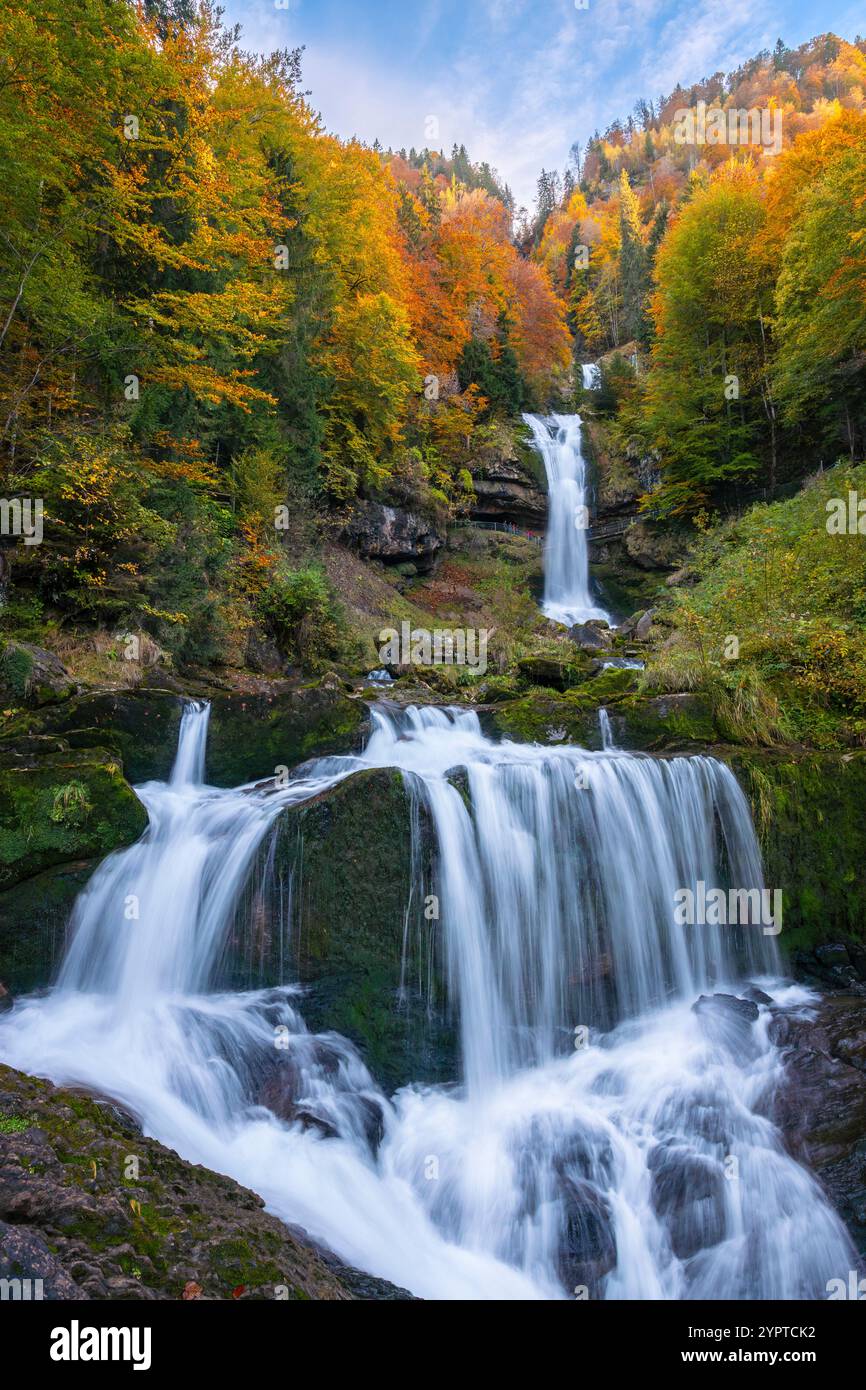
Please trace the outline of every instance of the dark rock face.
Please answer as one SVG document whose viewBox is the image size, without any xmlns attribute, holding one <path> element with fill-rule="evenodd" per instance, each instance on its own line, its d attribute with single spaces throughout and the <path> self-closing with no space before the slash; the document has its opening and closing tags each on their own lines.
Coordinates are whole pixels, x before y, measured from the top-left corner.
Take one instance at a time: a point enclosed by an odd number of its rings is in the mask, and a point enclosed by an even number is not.
<svg viewBox="0 0 866 1390">
<path fill-rule="evenodd" d="M 483 467 L 473 478 L 475 495 L 470 511 L 473 520 L 491 522 L 502 521 L 532 530 L 541 530 L 546 526 L 548 505 L 546 496 L 532 476 L 515 460 L 507 458 L 497 458 Z"/>
<path fill-rule="evenodd" d="M 445 541 L 445 532 L 430 520 L 412 512 L 365 500 L 357 507 L 344 528 L 343 538 L 365 558 L 377 559 L 387 563 L 413 562 L 419 571 L 429 570 Z"/>
<path fill-rule="evenodd" d="M 422 808 L 414 806 L 398 771 L 386 769 L 361 771 L 311 801 L 286 810 L 261 853 L 261 871 L 255 872 L 227 947 L 219 984 L 242 989 L 297 980 L 306 987 L 302 1012 L 311 1033 L 334 1032 L 353 1041 L 373 1077 L 387 1092 L 411 1081 L 450 1081 L 456 1074 L 456 1040 L 452 1024 L 444 1015 L 436 921 L 425 921 L 423 911 L 432 873 L 432 836 Z M 418 827 L 419 862 L 413 862 L 412 818 Z M 289 1088 L 283 1099 L 290 1105 L 295 1101 Z M 405 932 L 406 972 L 401 969 Z"/>
<path fill-rule="evenodd" d="M 787 1012 L 778 1014 L 770 1025 L 770 1037 L 783 1051 L 786 1066 L 783 1082 L 772 1098 L 770 1115 L 782 1132 L 790 1152 L 814 1172 L 849 1229 L 862 1258 L 866 1260 L 866 1006 L 861 996 L 838 994 L 824 998 L 798 1016 Z"/>
<path fill-rule="evenodd" d="M 264 1211 L 263 1199 L 230 1179 L 184 1161 L 176 1153 L 134 1131 L 108 1106 L 0 1065 L 0 1278 L 42 1279 L 44 1299 L 178 1300 L 182 1298 L 327 1301 L 408 1299 L 412 1296 L 374 1277 L 348 1268 L 331 1253 L 322 1252 L 302 1231 L 288 1227 Z M 138 1176 L 128 1176 L 131 1158 L 137 1159 Z"/>
</svg>

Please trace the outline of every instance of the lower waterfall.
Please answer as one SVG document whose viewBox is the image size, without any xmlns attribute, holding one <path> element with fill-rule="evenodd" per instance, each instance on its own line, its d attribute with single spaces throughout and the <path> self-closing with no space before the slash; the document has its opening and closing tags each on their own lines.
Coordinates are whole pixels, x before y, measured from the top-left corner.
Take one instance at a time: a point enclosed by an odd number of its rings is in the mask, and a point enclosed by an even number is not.
<svg viewBox="0 0 866 1390">
<path fill-rule="evenodd" d="M 824 1297 L 826 1283 L 854 1267 L 849 1237 L 812 1176 L 787 1154 L 765 1108 L 784 1067 L 768 1037 L 768 1010 L 745 1032 L 734 1023 L 711 1027 L 691 1008 L 697 995 L 760 981 L 781 1006 L 804 1007 L 809 993 L 780 980 L 776 941 L 761 925 L 684 927 L 674 924 L 674 895 L 699 882 L 722 889 L 762 887 L 760 857 L 745 799 L 728 768 L 706 757 L 664 759 L 489 741 L 472 711 L 378 709 L 364 754 L 308 763 L 287 782 L 223 791 L 204 784 L 208 707 L 188 706 L 171 780 L 139 788 L 151 822 L 141 842 L 105 860 L 76 904 L 68 952 L 52 992 L 20 1001 L 0 1022 L 0 1058 L 25 1071 L 92 1088 L 129 1107 L 151 1134 L 190 1160 L 230 1175 L 261 1194 L 272 1211 L 324 1241 L 349 1262 L 431 1299 L 799 1299 Z M 460 1025 L 462 1077 L 460 1086 L 410 1087 L 386 1098 L 350 1043 L 332 1034 L 317 1039 L 304 1028 L 302 991 L 293 985 L 234 994 L 212 992 L 213 972 L 251 866 L 281 812 L 369 766 L 398 768 L 435 827 L 443 955 Z M 282 1121 L 258 1102 L 263 1076 L 289 1059 L 334 1137 Z"/>
</svg>

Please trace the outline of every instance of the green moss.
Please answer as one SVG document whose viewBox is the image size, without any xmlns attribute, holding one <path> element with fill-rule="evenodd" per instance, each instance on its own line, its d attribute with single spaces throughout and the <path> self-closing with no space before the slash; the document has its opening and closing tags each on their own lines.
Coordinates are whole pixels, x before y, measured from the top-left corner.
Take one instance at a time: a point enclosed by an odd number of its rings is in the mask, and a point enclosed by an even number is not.
<svg viewBox="0 0 866 1390">
<path fill-rule="evenodd" d="M 761 750 L 725 753 L 749 798 L 764 857 L 767 885 L 783 891 L 783 928 L 779 942 L 787 952 L 806 950 L 841 937 L 866 942 L 866 875 L 862 872 L 866 856 L 866 751 L 850 754 Z"/>
<path fill-rule="evenodd" d="M 361 771 L 310 803 L 288 809 L 277 824 L 269 924 L 280 920 L 279 904 L 292 903 L 292 917 L 281 934 L 269 928 L 243 933 L 226 958 L 225 982 L 239 988 L 298 979 L 308 988 L 303 1005 L 304 1019 L 312 1032 L 334 1030 L 356 1042 L 374 1076 L 388 1089 L 412 1080 L 437 1080 L 453 1077 L 455 1040 L 451 1024 L 441 1016 L 442 992 L 436 967 L 430 979 L 431 934 L 439 927 L 422 919 L 430 871 L 429 829 L 420 822 L 423 862 L 413 866 L 411 846 L 412 805 L 400 774 L 392 769 Z M 407 946 L 406 993 L 400 991 L 404 932 Z M 432 989 L 434 1006 L 428 1013 L 428 988 Z"/>
<path fill-rule="evenodd" d="M 5 889 L 55 864 L 102 856 L 139 838 L 148 821 L 144 807 L 124 779 L 119 763 L 106 750 L 89 749 L 32 758 L 0 754 L 0 889 Z"/>
<path fill-rule="evenodd" d="M 0 1134 L 10 1134 L 23 1132 L 30 1128 L 30 1121 L 22 1117 L 16 1116 L 9 1116 L 0 1114 Z"/>
</svg>

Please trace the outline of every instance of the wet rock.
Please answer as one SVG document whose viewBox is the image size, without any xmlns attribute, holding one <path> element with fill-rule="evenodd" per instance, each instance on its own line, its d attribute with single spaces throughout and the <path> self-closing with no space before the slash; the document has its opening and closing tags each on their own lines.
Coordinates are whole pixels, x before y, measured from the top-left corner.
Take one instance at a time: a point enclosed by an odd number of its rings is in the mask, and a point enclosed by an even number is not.
<svg viewBox="0 0 866 1390">
<path fill-rule="evenodd" d="M 757 1005 L 767 1006 L 773 1004 L 773 998 L 755 985 L 750 985 L 741 991 L 741 998 L 745 1000 L 750 1001 Z"/>
<path fill-rule="evenodd" d="M 859 995 L 842 994 L 822 999 L 807 1010 L 777 1012 L 770 1026 L 770 1037 L 783 1051 L 785 1070 L 782 1083 L 770 1099 L 768 1112 L 780 1129 L 790 1152 L 813 1170 L 848 1227 L 862 1257 L 866 1257 L 866 1005 Z"/>
<path fill-rule="evenodd" d="M 349 1270 L 332 1254 L 325 1258 L 304 1232 L 289 1228 L 265 1211 L 263 1200 L 231 1179 L 183 1161 L 174 1151 L 140 1135 L 133 1139 L 105 1106 L 0 1065 L 0 1187 L 0 1277 L 43 1279 L 45 1299 L 180 1299 L 191 1283 L 205 1300 L 229 1299 L 241 1285 L 247 1298 L 272 1301 L 279 1286 L 292 1301 L 409 1298 L 384 1281 Z M 130 1154 L 138 1158 L 138 1177 L 125 1178 Z"/>
<path fill-rule="evenodd" d="M 735 1056 L 748 1056 L 755 1053 L 757 1045 L 751 1028 L 760 1015 L 757 1003 L 730 995 L 717 993 L 711 996 L 701 996 L 692 1007 L 693 1012 L 698 1016 L 702 1029 L 709 1040 L 726 1048 Z"/>
<path fill-rule="evenodd" d="M 700 1250 L 718 1243 L 723 1237 L 725 1229 L 724 1200 L 724 1174 L 716 1161 L 691 1149 L 673 1144 L 657 1146 L 649 1155 L 648 1166 L 652 1176 L 652 1200 L 655 1211 L 667 1227 L 674 1253 L 681 1259 L 688 1259 Z"/>
<path fill-rule="evenodd" d="M 655 614 L 655 610 L 648 610 L 640 617 L 635 626 L 634 631 L 634 638 L 639 641 L 644 641 L 648 638 Z"/>
<path fill-rule="evenodd" d="M 8 1011 L 13 1007 L 13 998 L 11 993 L 1 981 L 0 984 L 0 1013 Z"/>
<path fill-rule="evenodd" d="M 360 503 L 347 522 L 343 533 L 344 539 L 365 558 L 377 559 L 387 563 L 413 562 L 420 571 L 428 571 L 445 542 L 445 532 L 434 522 L 415 513 L 369 501 Z"/>
<path fill-rule="evenodd" d="M 617 1249 L 610 1207 L 598 1190 L 589 1182 L 578 1178 L 566 1178 L 562 1183 L 561 1196 L 565 1210 L 565 1235 L 558 1261 L 558 1274 L 566 1290 L 572 1292 L 578 1288 L 587 1288 L 591 1297 L 599 1296 L 601 1280 L 615 1267 L 617 1260 Z"/>
</svg>

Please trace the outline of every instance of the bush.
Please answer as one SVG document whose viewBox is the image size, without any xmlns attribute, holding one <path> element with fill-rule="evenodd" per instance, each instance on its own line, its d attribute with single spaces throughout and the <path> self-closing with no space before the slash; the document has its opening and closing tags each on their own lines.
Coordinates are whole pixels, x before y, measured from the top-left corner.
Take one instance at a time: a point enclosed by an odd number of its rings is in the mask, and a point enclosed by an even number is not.
<svg viewBox="0 0 866 1390">
<path fill-rule="evenodd" d="M 342 656 L 343 636 L 341 615 L 324 571 L 315 565 L 294 569 L 278 564 L 255 599 L 255 606 L 258 616 L 265 623 L 282 653 L 287 657 L 313 669 L 324 662 Z"/>
</svg>

